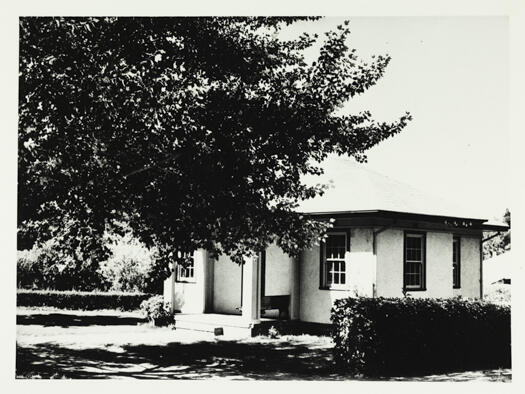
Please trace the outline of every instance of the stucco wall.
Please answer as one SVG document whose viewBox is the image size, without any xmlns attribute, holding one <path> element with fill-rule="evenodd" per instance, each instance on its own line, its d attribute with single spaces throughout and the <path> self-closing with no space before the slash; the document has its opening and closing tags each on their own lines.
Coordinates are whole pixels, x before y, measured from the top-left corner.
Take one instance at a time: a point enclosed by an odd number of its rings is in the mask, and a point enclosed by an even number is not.
<svg viewBox="0 0 525 394">
<path fill-rule="evenodd" d="M 291 262 L 289 256 L 284 253 L 277 245 L 273 244 L 266 249 L 265 290 L 265 295 L 269 296 L 272 295 L 290 295 L 290 288 Z"/>
<path fill-rule="evenodd" d="M 364 229 L 357 228 L 351 230 L 350 251 L 345 257 L 347 261 L 348 286 L 357 294 L 363 296 L 372 296 L 374 285 L 376 281 L 376 258 L 373 252 L 373 233 L 372 229 Z"/>
<path fill-rule="evenodd" d="M 388 297 L 402 297 L 403 279 L 403 240 L 404 234 L 402 229 L 388 229 L 377 234 L 376 239 L 377 276 L 376 280 L 377 292 L 377 296 Z"/>
<path fill-rule="evenodd" d="M 401 297 L 403 284 L 403 246 L 404 233 L 403 229 L 387 229 L 378 234 L 376 240 L 376 255 L 373 254 L 373 230 L 363 229 L 351 229 L 350 251 L 345 254 L 347 269 L 347 290 L 327 290 L 319 288 L 320 251 L 318 246 L 302 252 L 298 262 L 299 319 L 309 322 L 329 323 L 331 306 L 336 299 L 357 295 L 371 296 L 374 282 L 377 296 L 390 297 Z M 195 267 L 195 283 L 174 282 L 173 277 L 165 282 L 164 294 L 167 301 L 172 291 L 175 309 L 187 313 L 201 313 L 205 311 L 220 313 L 239 314 L 237 309 L 241 304 L 241 266 L 234 263 L 226 256 L 222 256 L 215 262 L 208 261 L 206 253 L 201 250 L 194 253 Z M 427 231 L 426 236 L 426 291 L 414 291 L 409 293 L 415 297 L 448 297 L 458 295 L 475 298 L 480 296 L 480 263 L 479 236 L 461 236 L 461 289 L 452 289 L 452 233 Z M 266 295 L 278 295 L 291 294 L 292 260 L 274 244 L 266 250 Z"/>
<path fill-rule="evenodd" d="M 236 308 L 241 306 L 241 266 L 235 263 L 227 256 L 221 255 L 218 260 L 214 262 L 214 270 L 213 307 L 213 311 L 217 313 L 237 314 L 241 313 Z"/>
<path fill-rule="evenodd" d="M 467 297 L 479 297 L 479 238 L 467 236 L 461 236 L 461 289 L 454 290 L 452 284 L 452 247 L 453 233 L 426 231 L 426 291 L 413 291 L 408 293 L 414 297 L 440 297 L 445 298 L 460 295 Z M 377 295 L 385 297 L 401 297 L 403 282 L 403 243 L 404 233 L 403 229 L 388 229 L 378 234 L 376 241 L 377 253 Z"/>
<path fill-rule="evenodd" d="M 426 232 L 426 283 L 427 291 L 409 293 L 415 297 L 440 297 L 447 298 L 453 296 L 452 251 L 453 237 L 452 233 L 432 232 Z"/>
<path fill-rule="evenodd" d="M 461 236 L 461 247 L 460 251 L 461 257 L 461 266 L 460 273 L 461 277 L 460 282 L 462 288 L 455 290 L 456 295 L 461 295 L 462 297 L 473 298 L 480 298 L 480 241 L 479 237 L 474 236 L 470 237 L 466 236 Z"/>
<path fill-rule="evenodd" d="M 205 309 L 205 272 L 207 264 L 207 255 L 206 251 L 200 249 L 195 251 L 193 256 L 194 262 L 194 282 L 189 283 L 173 281 L 174 291 L 174 309 L 183 313 L 203 313 Z"/>
<path fill-rule="evenodd" d="M 175 282 L 174 309 L 183 313 L 199 313 L 203 312 L 202 308 L 203 302 L 202 291 L 200 283 L 191 283 Z"/>
<path fill-rule="evenodd" d="M 309 250 L 303 251 L 300 257 L 300 299 L 299 318 L 305 322 L 330 323 L 330 312 L 335 300 L 358 294 L 366 296 L 372 296 L 372 292 L 375 273 L 375 259 L 372 248 L 372 229 L 351 229 L 350 252 L 345 253 L 345 259 L 347 266 L 347 276 L 348 290 L 334 290 L 320 289 L 320 247 L 316 246 Z"/>
<path fill-rule="evenodd" d="M 452 282 L 452 233 L 436 232 L 426 232 L 426 291 L 413 291 L 407 292 L 414 297 L 453 297 Z M 377 295 L 384 297 L 402 297 L 403 279 L 403 267 L 404 229 L 388 229 L 378 234 L 376 241 L 377 251 Z"/>
</svg>

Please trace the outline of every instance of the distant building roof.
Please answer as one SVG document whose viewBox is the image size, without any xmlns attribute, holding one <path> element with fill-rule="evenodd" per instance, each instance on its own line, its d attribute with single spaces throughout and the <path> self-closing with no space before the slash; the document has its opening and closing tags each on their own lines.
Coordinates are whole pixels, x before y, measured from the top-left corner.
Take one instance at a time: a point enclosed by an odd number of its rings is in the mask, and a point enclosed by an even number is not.
<svg viewBox="0 0 525 394">
<path fill-rule="evenodd" d="M 326 171 L 322 176 L 310 176 L 303 178 L 306 183 L 312 185 L 319 183 L 330 185 L 323 195 L 301 202 L 297 210 L 303 213 L 329 213 L 367 211 L 389 211 L 415 214 L 461 218 L 466 218 L 487 221 L 478 215 L 470 213 L 468 208 L 459 206 L 433 194 L 420 191 L 413 187 L 368 169 L 363 165 L 344 159 L 336 158 L 336 165 L 330 166 L 330 172 Z M 497 227 L 500 223 L 491 223 Z"/>
</svg>

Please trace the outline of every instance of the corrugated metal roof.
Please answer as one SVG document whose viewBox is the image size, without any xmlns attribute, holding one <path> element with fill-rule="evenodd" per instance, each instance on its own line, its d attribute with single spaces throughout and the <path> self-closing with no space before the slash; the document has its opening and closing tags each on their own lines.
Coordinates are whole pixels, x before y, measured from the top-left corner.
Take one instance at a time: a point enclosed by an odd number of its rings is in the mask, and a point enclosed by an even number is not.
<svg viewBox="0 0 525 394">
<path fill-rule="evenodd" d="M 371 170 L 360 164 L 347 159 L 337 158 L 331 158 L 332 162 L 325 174 L 318 176 L 308 176 L 303 179 L 309 185 L 320 183 L 329 184 L 329 188 L 323 195 L 301 202 L 297 210 L 304 213 L 328 213 L 346 211 L 368 211 L 379 210 L 410 213 L 428 215 L 445 216 L 485 220 L 477 214 L 472 212 L 466 207 L 450 202 L 439 196 L 421 191 L 411 186 Z"/>
</svg>

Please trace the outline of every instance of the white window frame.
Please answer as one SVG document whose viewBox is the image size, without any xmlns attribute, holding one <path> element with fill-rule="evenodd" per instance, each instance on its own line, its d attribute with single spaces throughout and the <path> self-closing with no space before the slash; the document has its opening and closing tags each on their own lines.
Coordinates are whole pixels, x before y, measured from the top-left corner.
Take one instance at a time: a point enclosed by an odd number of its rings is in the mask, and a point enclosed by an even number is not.
<svg viewBox="0 0 525 394">
<path fill-rule="evenodd" d="M 422 291 L 426 290 L 426 234 L 424 233 L 406 231 L 404 237 L 404 255 L 403 286 L 406 291 Z M 407 240 L 409 238 L 417 238 L 421 240 L 421 258 L 418 260 L 408 259 L 407 252 L 408 247 Z M 409 264 L 420 264 L 421 268 L 419 276 L 420 284 L 408 284 L 407 275 L 415 274 L 407 271 Z"/>
<path fill-rule="evenodd" d="M 195 265 L 193 253 L 191 251 L 191 263 L 187 265 L 184 265 L 180 263 L 176 263 L 176 276 L 175 278 L 176 282 L 189 283 L 196 283 L 195 274 Z"/>
<path fill-rule="evenodd" d="M 343 231 L 339 232 L 328 232 L 328 237 L 337 235 L 338 236 L 344 236 L 344 251 L 343 258 L 337 257 L 327 257 L 327 241 L 323 242 L 322 253 L 321 257 L 322 261 L 321 266 L 322 271 L 321 274 L 321 281 L 320 288 L 323 289 L 348 290 L 348 274 L 347 270 L 348 266 L 345 257 L 348 250 L 348 240 L 349 234 L 346 232 Z M 332 278 L 334 278 L 334 274 L 338 274 L 339 278 L 340 282 L 342 273 L 345 279 L 345 283 L 329 283 L 329 272 L 332 272 Z M 339 265 L 339 270 L 334 269 L 335 262 Z M 344 269 L 341 269 L 341 264 L 344 264 Z M 328 268 L 331 264 L 331 269 Z"/>
<path fill-rule="evenodd" d="M 453 289 L 461 289 L 461 238 L 458 236 L 453 236 L 453 242 L 452 246 L 453 250 L 452 256 L 453 276 Z M 457 283 L 455 282 L 457 277 Z"/>
</svg>

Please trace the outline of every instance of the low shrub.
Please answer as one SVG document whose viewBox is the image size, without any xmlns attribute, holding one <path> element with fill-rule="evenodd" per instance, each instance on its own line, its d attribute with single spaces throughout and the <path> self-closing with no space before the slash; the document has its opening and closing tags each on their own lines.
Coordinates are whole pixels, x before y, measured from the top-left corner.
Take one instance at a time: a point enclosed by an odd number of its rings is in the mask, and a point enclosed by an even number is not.
<svg viewBox="0 0 525 394">
<path fill-rule="evenodd" d="M 353 373 L 372 376 L 399 375 L 406 375 L 505 367 L 511 367 L 510 307 L 483 302 L 457 299 L 373 298 L 348 298 L 336 301 L 332 310 L 332 336 L 335 343 L 334 358 L 338 366 Z"/>
<path fill-rule="evenodd" d="M 142 301 L 151 297 L 151 294 L 137 293 L 109 292 L 92 292 L 70 291 L 40 290 L 25 290 L 19 289 L 17 292 L 17 306 L 38 307 L 54 307 L 63 309 L 84 310 L 115 309 L 126 311 L 135 310 L 139 309 Z"/>
<path fill-rule="evenodd" d="M 156 295 L 145 300 L 141 302 L 140 308 L 144 315 L 149 321 L 158 326 L 164 326 L 169 324 L 173 322 L 173 316 L 161 295 Z"/>
</svg>

